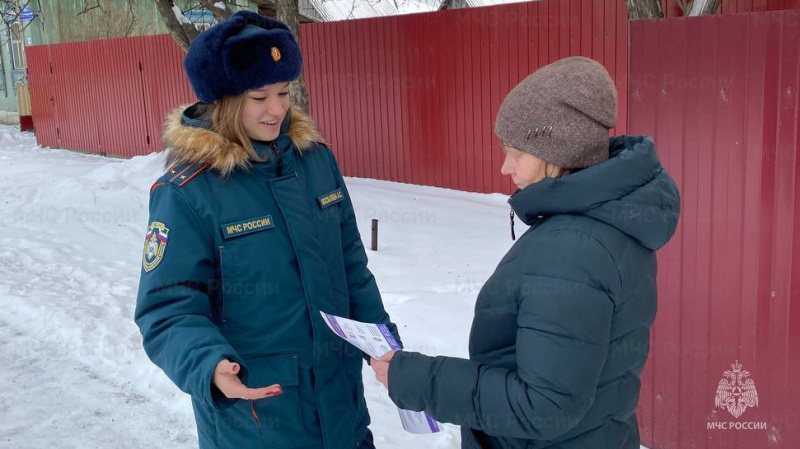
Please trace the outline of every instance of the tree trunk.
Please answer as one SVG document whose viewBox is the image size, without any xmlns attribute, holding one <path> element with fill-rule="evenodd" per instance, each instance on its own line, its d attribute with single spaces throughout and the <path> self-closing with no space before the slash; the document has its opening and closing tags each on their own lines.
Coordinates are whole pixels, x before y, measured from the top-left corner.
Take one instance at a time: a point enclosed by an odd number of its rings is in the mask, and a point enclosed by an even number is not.
<svg viewBox="0 0 800 449">
<path fill-rule="evenodd" d="M 628 16 L 630 20 L 663 18 L 664 16 L 659 0 L 626 0 L 626 5 L 628 12 Z"/>
<path fill-rule="evenodd" d="M 232 15 L 232 11 L 230 9 L 227 5 L 227 0 L 199 0 L 199 4 L 205 8 L 210 11 L 218 23 L 220 23 L 228 19 Z M 214 5 L 221 2 L 225 7 L 224 9 L 216 8 Z"/>
<path fill-rule="evenodd" d="M 275 0 L 275 6 L 277 19 L 287 24 L 287 25 L 294 35 L 298 43 L 300 42 L 300 31 L 298 17 L 299 17 L 298 0 Z M 302 72 L 300 76 L 295 82 L 290 83 L 290 96 L 292 104 L 300 108 L 304 111 L 308 112 L 308 103 L 307 92 Z"/>
<path fill-rule="evenodd" d="M 686 16 L 693 16 L 712 15 L 716 13 L 719 7 L 723 0 L 694 0 L 688 13 L 685 13 Z"/>
<path fill-rule="evenodd" d="M 199 31 L 191 24 L 182 24 L 175 16 L 173 9 L 174 5 L 173 0 L 155 0 L 159 14 L 166 25 L 171 36 L 186 53 L 192 41 L 199 35 Z"/>
</svg>

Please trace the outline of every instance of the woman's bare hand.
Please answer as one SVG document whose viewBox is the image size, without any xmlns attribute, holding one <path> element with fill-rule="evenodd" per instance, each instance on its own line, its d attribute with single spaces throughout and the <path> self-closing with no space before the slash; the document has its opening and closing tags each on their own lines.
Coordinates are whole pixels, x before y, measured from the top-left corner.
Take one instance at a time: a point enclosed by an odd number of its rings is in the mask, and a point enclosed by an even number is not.
<svg viewBox="0 0 800 449">
<path fill-rule="evenodd" d="M 249 388 L 243 384 L 237 375 L 241 368 L 239 364 L 223 359 L 217 365 L 213 377 L 213 382 L 217 387 L 226 397 L 231 398 L 253 400 L 276 396 L 282 394 L 281 386 L 278 384 L 260 388 Z"/>
</svg>

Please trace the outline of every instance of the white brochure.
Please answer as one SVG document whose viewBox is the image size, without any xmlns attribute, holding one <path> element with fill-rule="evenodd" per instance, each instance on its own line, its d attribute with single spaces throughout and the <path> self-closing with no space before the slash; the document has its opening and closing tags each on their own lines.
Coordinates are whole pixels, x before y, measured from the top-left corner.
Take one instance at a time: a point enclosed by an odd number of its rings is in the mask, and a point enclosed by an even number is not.
<svg viewBox="0 0 800 449">
<path fill-rule="evenodd" d="M 371 357 L 378 359 L 390 351 L 396 351 L 401 350 L 400 345 L 391 333 L 387 325 L 381 323 L 375 324 L 360 322 L 320 312 L 328 327 L 337 335 Z M 404 429 L 410 433 L 419 434 L 435 433 L 441 431 L 438 423 L 425 412 L 415 412 L 397 408 Z"/>
</svg>

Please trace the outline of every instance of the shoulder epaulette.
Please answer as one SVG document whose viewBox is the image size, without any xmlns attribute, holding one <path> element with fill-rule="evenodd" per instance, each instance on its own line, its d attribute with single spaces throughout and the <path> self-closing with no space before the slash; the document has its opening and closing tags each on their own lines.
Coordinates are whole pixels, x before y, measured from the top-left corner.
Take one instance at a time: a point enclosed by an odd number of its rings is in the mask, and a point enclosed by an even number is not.
<svg viewBox="0 0 800 449">
<path fill-rule="evenodd" d="M 170 183 L 182 187 L 199 174 L 206 170 L 211 164 L 206 164 L 202 165 L 198 164 L 190 164 L 178 164 L 170 169 L 163 179 L 163 182 Z"/>
<path fill-rule="evenodd" d="M 202 165 L 196 164 L 185 163 L 183 164 L 177 164 L 173 166 L 152 185 L 150 189 L 151 193 L 155 189 L 168 183 L 173 184 L 179 187 L 182 187 L 199 174 L 206 170 L 211 165 L 209 164 Z"/>
</svg>

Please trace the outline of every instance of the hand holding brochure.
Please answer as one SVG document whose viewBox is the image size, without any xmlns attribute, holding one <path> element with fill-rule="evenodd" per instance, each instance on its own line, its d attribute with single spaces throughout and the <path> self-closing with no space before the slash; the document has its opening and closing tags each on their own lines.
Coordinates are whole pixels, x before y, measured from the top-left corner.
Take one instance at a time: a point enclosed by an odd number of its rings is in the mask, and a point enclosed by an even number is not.
<svg viewBox="0 0 800 449">
<path fill-rule="evenodd" d="M 381 323 L 377 324 L 364 323 L 320 312 L 324 320 L 330 329 L 340 337 L 373 358 L 378 359 L 392 350 L 396 351 L 401 350 L 400 345 L 391 333 L 387 325 Z M 434 433 L 441 431 L 437 423 L 425 412 L 416 412 L 398 409 L 403 427 L 408 432 L 417 434 Z"/>
</svg>

